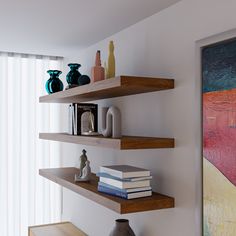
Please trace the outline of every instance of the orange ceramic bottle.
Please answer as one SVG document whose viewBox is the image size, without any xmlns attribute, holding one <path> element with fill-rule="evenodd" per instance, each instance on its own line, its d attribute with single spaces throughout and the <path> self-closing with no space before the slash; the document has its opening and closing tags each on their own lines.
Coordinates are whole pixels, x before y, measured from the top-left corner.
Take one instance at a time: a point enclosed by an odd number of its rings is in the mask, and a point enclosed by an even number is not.
<svg viewBox="0 0 236 236">
<path fill-rule="evenodd" d="M 92 66 L 91 75 L 92 82 L 96 82 L 104 79 L 105 78 L 105 74 L 104 69 L 101 65 L 101 61 L 100 52 L 99 49 L 96 54 L 95 65 L 93 68 Z"/>
</svg>

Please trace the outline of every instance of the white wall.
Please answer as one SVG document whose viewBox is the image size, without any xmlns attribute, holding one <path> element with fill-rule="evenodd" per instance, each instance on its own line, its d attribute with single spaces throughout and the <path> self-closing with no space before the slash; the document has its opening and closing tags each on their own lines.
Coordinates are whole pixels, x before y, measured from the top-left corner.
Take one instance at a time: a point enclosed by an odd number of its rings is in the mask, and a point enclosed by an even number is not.
<svg viewBox="0 0 236 236">
<path fill-rule="evenodd" d="M 150 169 L 154 177 L 153 183 L 153 189 L 176 198 L 176 208 L 156 211 L 124 215 L 122 216 L 107 209 L 68 190 L 64 189 L 63 204 L 63 218 L 71 221 L 91 236 L 97 236 L 108 235 L 114 224 L 114 220 L 118 218 L 128 218 L 137 236 L 188 236 L 201 235 L 200 197 L 201 188 L 200 184 L 201 178 L 200 170 L 201 156 L 194 151 L 201 149 L 197 146 L 200 137 L 194 135 L 200 126 L 200 110 L 195 105 L 196 93 L 195 82 L 195 41 L 236 27 L 236 0 L 183 0 L 177 4 L 130 27 L 95 45 L 83 51 L 77 52 L 66 60 L 70 62 L 79 62 L 84 66 L 80 69 L 84 73 L 89 73 L 90 69 L 94 62 L 95 53 L 97 49 L 101 49 L 103 60 L 107 58 L 107 49 L 109 40 L 113 39 L 115 43 L 115 50 L 117 66 L 117 74 L 169 77 L 176 79 L 176 88 L 172 90 L 100 101 L 99 104 L 114 104 L 122 110 L 123 134 L 176 137 L 176 149 L 123 151 L 68 144 L 63 145 L 64 155 L 63 162 L 65 166 L 73 166 L 78 160 L 82 148 L 86 148 L 94 172 L 98 171 L 99 166 L 105 164 L 130 164 Z"/>
</svg>

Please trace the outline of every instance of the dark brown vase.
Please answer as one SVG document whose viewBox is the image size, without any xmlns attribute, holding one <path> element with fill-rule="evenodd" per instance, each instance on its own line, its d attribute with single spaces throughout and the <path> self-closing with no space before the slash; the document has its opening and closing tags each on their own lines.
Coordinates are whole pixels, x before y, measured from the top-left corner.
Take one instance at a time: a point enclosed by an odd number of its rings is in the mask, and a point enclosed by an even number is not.
<svg viewBox="0 0 236 236">
<path fill-rule="evenodd" d="M 109 235 L 110 236 L 135 236 L 134 232 L 133 231 L 129 225 L 129 221 L 126 219 L 117 219 L 116 222 L 116 224 L 112 231 Z"/>
</svg>

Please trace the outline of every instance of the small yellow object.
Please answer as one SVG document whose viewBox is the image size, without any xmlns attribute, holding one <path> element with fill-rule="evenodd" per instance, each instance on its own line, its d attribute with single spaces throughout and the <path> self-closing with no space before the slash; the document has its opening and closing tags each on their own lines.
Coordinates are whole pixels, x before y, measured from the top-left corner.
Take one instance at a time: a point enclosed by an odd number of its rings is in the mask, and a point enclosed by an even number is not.
<svg viewBox="0 0 236 236">
<path fill-rule="evenodd" d="M 107 73 L 107 78 L 111 78 L 115 77 L 115 61 L 114 50 L 114 46 L 113 41 L 110 41 L 109 46 L 108 64 Z"/>
</svg>

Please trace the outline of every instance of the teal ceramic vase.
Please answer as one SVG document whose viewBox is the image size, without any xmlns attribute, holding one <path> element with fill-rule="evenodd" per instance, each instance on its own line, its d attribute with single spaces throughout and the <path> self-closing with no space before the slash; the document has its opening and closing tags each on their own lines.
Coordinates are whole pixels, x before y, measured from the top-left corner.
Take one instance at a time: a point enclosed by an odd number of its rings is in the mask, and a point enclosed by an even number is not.
<svg viewBox="0 0 236 236">
<path fill-rule="evenodd" d="M 81 75 L 81 73 L 77 70 L 82 66 L 79 64 L 75 63 L 71 63 L 67 65 L 70 67 L 70 70 L 66 77 L 66 78 L 68 85 L 66 89 L 72 88 L 78 86 L 79 84 L 78 85 L 78 80 Z"/>
<path fill-rule="evenodd" d="M 126 219 L 117 219 L 116 222 L 116 224 L 112 231 L 109 235 L 110 236 L 135 236 L 135 235 L 129 224 L 129 221 Z"/>
<path fill-rule="evenodd" d="M 51 94 L 57 92 L 62 91 L 64 86 L 63 85 L 62 81 L 59 78 L 59 76 L 62 72 L 58 70 L 48 70 L 47 72 L 50 76 L 50 77 L 47 81 L 45 85 L 46 90 L 48 94 Z"/>
</svg>

